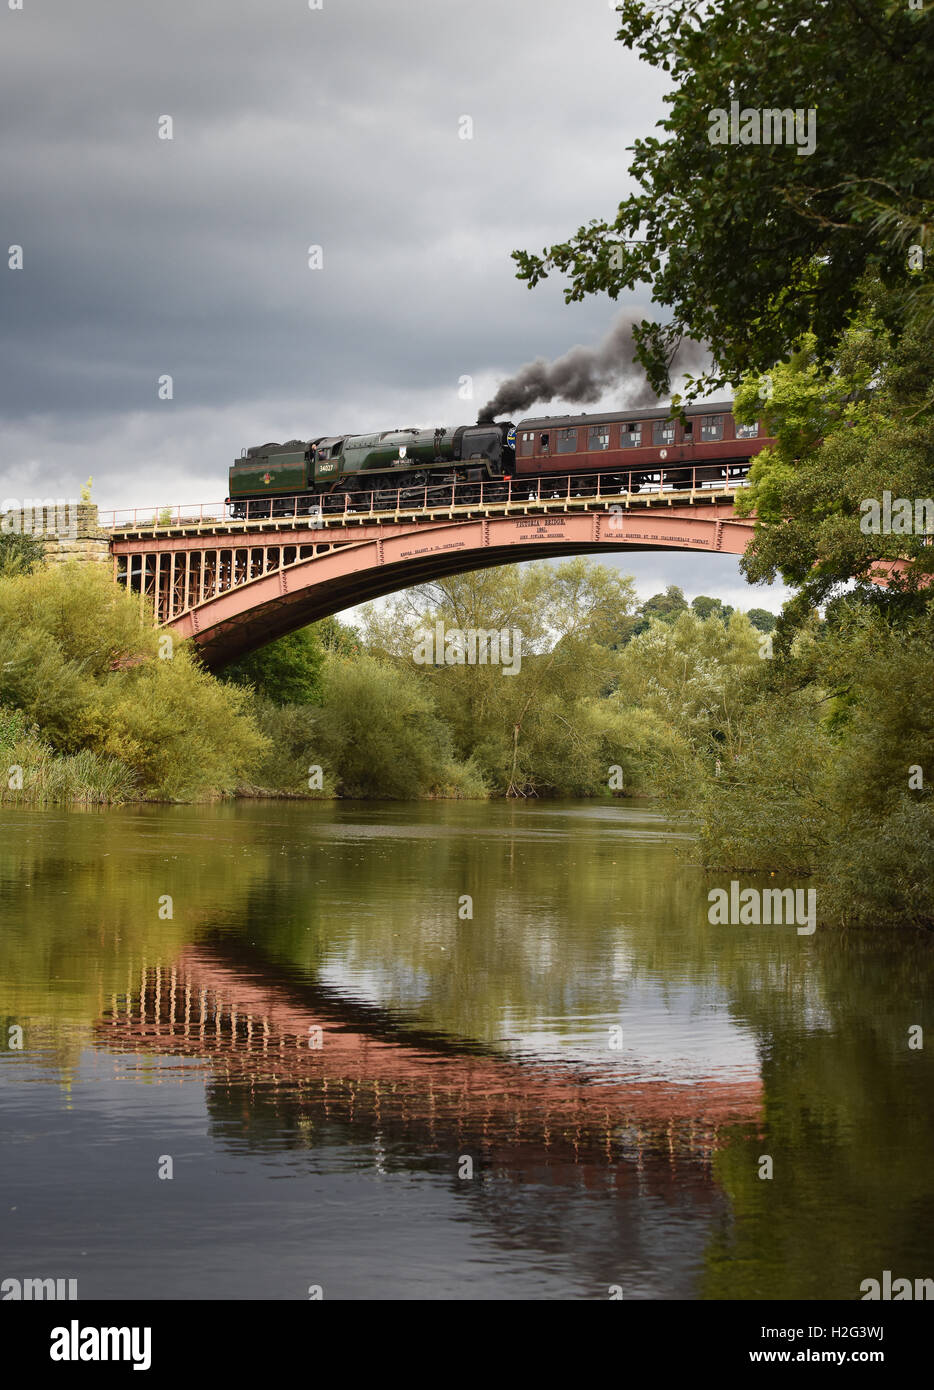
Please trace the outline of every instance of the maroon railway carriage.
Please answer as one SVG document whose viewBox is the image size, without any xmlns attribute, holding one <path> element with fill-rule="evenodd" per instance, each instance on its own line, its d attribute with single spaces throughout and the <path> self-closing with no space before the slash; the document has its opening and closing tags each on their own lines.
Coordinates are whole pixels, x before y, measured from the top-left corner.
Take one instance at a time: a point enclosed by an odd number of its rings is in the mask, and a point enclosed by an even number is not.
<svg viewBox="0 0 934 1390">
<path fill-rule="evenodd" d="M 771 442 L 760 423 L 745 426 L 733 420 L 731 400 L 686 407 L 684 423 L 665 414 L 662 407 L 605 413 L 525 418 L 516 426 L 514 475 L 520 479 L 542 478 L 545 489 L 549 475 L 573 475 L 578 487 L 599 477 L 610 486 L 631 486 L 632 491 L 657 487 L 680 489 L 718 485 L 745 477 L 753 457 Z"/>
</svg>

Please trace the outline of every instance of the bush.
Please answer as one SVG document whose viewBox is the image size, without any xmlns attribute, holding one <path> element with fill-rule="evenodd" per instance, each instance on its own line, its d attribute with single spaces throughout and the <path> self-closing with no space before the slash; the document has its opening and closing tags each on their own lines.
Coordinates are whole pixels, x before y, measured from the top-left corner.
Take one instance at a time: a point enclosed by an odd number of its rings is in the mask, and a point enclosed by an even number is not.
<svg viewBox="0 0 934 1390">
<path fill-rule="evenodd" d="M 729 753 L 725 751 L 718 775 L 708 776 L 700 797 L 700 834 L 704 863 L 713 868 L 811 872 L 823 859 L 828 841 L 827 778 L 835 753 L 834 741 L 822 719 L 821 691 L 809 690 L 786 696 L 775 693 L 750 700 Z"/>
<path fill-rule="evenodd" d="M 267 741 L 268 747 L 251 776 L 251 780 L 240 785 L 238 789 L 240 795 L 293 795 L 320 799 L 334 796 L 334 775 L 330 772 L 324 773 L 322 756 L 318 750 L 318 710 L 307 705 L 277 705 L 269 700 L 256 702 L 253 713 L 257 726 Z M 322 766 L 321 789 L 310 787 L 311 770 Z"/>
<path fill-rule="evenodd" d="M 305 628 L 274 641 L 225 669 L 221 678 L 231 683 L 252 688 L 265 699 L 279 705 L 321 703 L 321 673 L 325 654 L 313 628 Z"/>
<path fill-rule="evenodd" d="M 356 659 L 329 654 L 324 671 L 324 703 L 319 724 L 322 761 L 328 776 L 333 778 L 341 796 L 407 799 L 447 793 L 477 794 L 480 783 L 476 767 L 455 758 L 448 729 L 439 717 L 431 696 L 414 673 L 364 654 Z"/>
<path fill-rule="evenodd" d="M 197 665 L 185 647 L 176 646 L 173 659 L 149 661 L 110 680 L 100 698 L 103 728 L 96 741 L 101 752 L 117 758 L 133 771 L 142 794 L 153 799 L 192 800 L 211 794 L 232 793 L 251 773 L 269 746 L 250 716 L 250 692 L 221 684 Z"/>
<path fill-rule="evenodd" d="M 866 815 L 849 824 L 831 846 L 823 872 L 827 888 L 820 893 L 821 915 L 840 924 L 874 927 L 912 926 L 934 928 L 934 811 L 929 802 L 913 800 L 906 794 L 883 820 Z"/>
<path fill-rule="evenodd" d="M 0 580 L 0 705 L 20 713 L 34 743 L 30 757 L 45 769 L 43 786 L 51 786 L 51 763 L 56 755 L 82 755 L 82 760 L 61 767 L 60 794 L 67 799 L 85 776 L 109 794 L 127 796 L 132 785 L 138 796 L 159 799 L 189 799 L 233 790 L 267 751 L 267 743 L 249 714 L 249 693 L 220 683 L 199 667 L 187 647 L 176 643 L 172 659 L 158 659 L 159 634 L 140 620 L 138 599 L 122 592 L 100 568 L 86 565 L 65 565 Z"/>
<path fill-rule="evenodd" d="M 31 573 L 43 564 L 45 556 L 45 547 L 43 538 L 27 534 L 0 532 L 0 578 Z"/>
</svg>

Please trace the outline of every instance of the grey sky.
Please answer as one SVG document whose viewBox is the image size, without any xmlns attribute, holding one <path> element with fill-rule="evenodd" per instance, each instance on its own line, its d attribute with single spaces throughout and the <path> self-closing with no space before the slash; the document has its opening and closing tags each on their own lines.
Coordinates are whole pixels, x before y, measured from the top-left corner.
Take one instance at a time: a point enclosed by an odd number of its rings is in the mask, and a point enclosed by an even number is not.
<svg viewBox="0 0 934 1390">
<path fill-rule="evenodd" d="M 636 301 L 565 306 L 557 281 L 531 292 L 514 278 L 513 247 L 541 248 L 595 216 L 610 216 L 629 188 L 627 144 L 649 133 L 663 111 L 661 78 L 613 40 L 617 20 L 607 0 L 381 0 L 324 0 L 320 11 L 300 0 L 25 0 L 21 12 L 0 8 L 0 167 L 2 246 L 23 245 L 24 269 L 3 271 L 0 317 L 0 498 L 73 494 L 90 473 L 101 507 L 222 499 L 230 460 L 247 444 L 340 431 L 470 421 L 499 381 L 527 360 L 602 339 L 619 307 L 645 307 Z M 749 606 L 779 607 L 779 590 L 750 590 L 726 558 L 626 555 L 620 563 L 651 591 L 668 581 Z M 174 399 L 157 399 L 158 378 L 172 375 Z M 323 246 L 323 270 L 307 268 L 311 244 Z M 172 116 L 173 140 L 158 139 L 159 117 Z M 473 377 L 473 400 L 457 396 L 464 375 Z M 458 136 L 464 115 L 473 120 L 473 139 Z"/>
</svg>

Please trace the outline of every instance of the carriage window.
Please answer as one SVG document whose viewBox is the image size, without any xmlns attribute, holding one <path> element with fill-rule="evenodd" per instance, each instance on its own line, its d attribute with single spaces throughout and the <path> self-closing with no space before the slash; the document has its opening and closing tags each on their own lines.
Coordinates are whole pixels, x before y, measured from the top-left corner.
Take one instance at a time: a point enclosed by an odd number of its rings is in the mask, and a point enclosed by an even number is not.
<svg viewBox="0 0 934 1390">
<path fill-rule="evenodd" d="M 702 417 L 701 426 L 701 437 L 702 441 L 717 441 L 723 438 L 723 415 L 710 416 Z"/>
<path fill-rule="evenodd" d="M 639 447 L 641 440 L 641 425 L 636 422 L 621 425 L 620 438 L 620 444 L 622 448 L 632 448 Z"/>
<path fill-rule="evenodd" d="M 751 424 L 741 424 L 737 422 L 735 428 L 735 437 L 739 439 L 757 438 L 758 434 L 758 421 Z"/>
<path fill-rule="evenodd" d="M 675 423 L 672 421 L 654 421 L 652 426 L 653 434 L 653 444 L 656 446 L 673 444 L 675 439 Z"/>
<path fill-rule="evenodd" d="M 523 456 L 528 456 L 532 454 L 534 449 L 534 434 L 531 432 L 524 432 L 521 437 L 520 444 L 520 454 Z"/>
<path fill-rule="evenodd" d="M 576 452 L 577 448 L 578 432 L 576 428 L 572 429 L 563 429 L 557 431 L 557 438 L 556 449 L 559 454 Z"/>
<path fill-rule="evenodd" d="M 540 441 L 541 445 L 543 451 L 547 451 L 549 444 L 549 433 L 542 433 Z"/>
<path fill-rule="evenodd" d="M 593 451 L 609 449 L 609 427 L 605 425 L 601 426 L 591 426 L 589 432 L 589 449 Z"/>
</svg>

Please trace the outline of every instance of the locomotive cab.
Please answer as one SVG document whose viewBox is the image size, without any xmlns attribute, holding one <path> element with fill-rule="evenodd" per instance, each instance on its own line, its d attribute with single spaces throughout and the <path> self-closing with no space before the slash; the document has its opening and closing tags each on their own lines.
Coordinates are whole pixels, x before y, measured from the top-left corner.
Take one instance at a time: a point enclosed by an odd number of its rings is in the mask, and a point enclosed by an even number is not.
<svg viewBox="0 0 934 1390">
<path fill-rule="evenodd" d="M 502 434 L 498 427 L 478 427 L 465 430 L 462 442 L 462 457 L 464 461 L 476 459 L 488 459 L 492 471 L 499 471 L 502 458 Z"/>
<path fill-rule="evenodd" d="M 313 475 L 315 482 L 322 480 L 335 479 L 339 476 L 344 437 L 324 437 L 317 441 L 313 454 Z"/>
<path fill-rule="evenodd" d="M 460 457 L 463 462 L 483 461 L 486 469 L 477 473 L 477 477 L 488 476 L 503 477 L 504 464 L 511 464 L 514 457 L 514 428 L 509 421 L 479 425 L 464 429 L 460 443 Z M 468 477 L 472 478 L 475 470 L 468 469 Z"/>
</svg>

